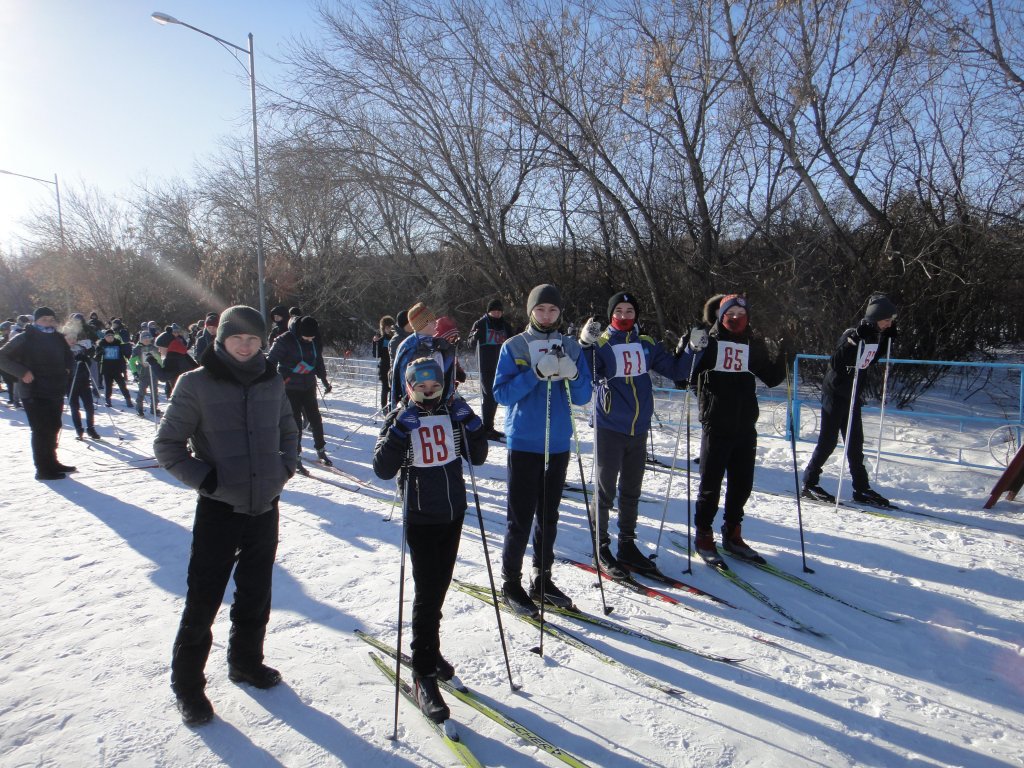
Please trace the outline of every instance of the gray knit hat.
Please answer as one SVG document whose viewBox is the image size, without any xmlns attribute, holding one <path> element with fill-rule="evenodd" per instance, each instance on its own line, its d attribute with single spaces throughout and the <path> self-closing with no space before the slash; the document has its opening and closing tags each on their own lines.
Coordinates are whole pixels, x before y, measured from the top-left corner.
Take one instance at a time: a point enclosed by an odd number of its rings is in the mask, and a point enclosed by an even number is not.
<svg viewBox="0 0 1024 768">
<path fill-rule="evenodd" d="M 556 286 L 549 284 L 543 284 L 535 287 L 530 292 L 527 303 L 527 314 L 531 315 L 534 308 L 540 304 L 552 304 L 562 310 L 562 298 L 559 290 Z"/>
<path fill-rule="evenodd" d="M 216 340 L 222 344 L 227 337 L 242 334 L 255 335 L 259 337 L 263 346 L 267 346 L 267 330 L 265 322 L 259 311 L 251 307 L 243 305 L 236 305 L 224 310 L 220 316 L 220 322 L 217 328 Z"/>
</svg>

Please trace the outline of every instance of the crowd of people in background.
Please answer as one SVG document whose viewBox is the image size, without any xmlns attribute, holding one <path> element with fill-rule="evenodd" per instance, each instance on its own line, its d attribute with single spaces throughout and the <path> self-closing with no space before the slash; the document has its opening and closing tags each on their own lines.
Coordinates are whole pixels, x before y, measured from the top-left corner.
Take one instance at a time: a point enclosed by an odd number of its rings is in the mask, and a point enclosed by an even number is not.
<svg viewBox="0 0 1024 768">
<path fill-rule="evenodd" d="M 610 296 L 606 313 L 566 327 L 562 293 L 552 284 L 540 284 L 525 297 L 526 327 L 516 330 L 505 317 L 502 300 L 492 298 L 466 338 L 476 356 L 481 396 L 479 416 L 459 392 L 467 374 L 459 361 L 460 331 L 453 317 L 438 314 L 423 300 L 381 319 L 371 341 L 380 385 L 380 428 L 372 468 L 381 479 L 396 478 L 404 512 L 403 548 L 408 545 L 413 565 L 412 666 L 418 705 L 436 723 L 450 716 L 437 682 L 455 675 L 440 647 L 441 608 L 452 577 L 467 505 L 462 459 L 477 465 L 487 460 L 489 441 L 506 447 L 506 527 L 501 556 L 501 598 L 512 611 L 535 617 L 545 604 L 572 609 L 573 601 L 553 580 L 554 549 L 571 452 L 581 452 L 572 408 L 591 404 L 597 498 L 591 523 L 595 565 L 614 579 L 658 570 L 638 539 L 637 518 L 654 406 L 652 371 L 696 392 L 702 429 L 695 517 L 695 550 L 710 566 L 723 567 L 712 528 L 726 482 L 721 546 L 738 557 L 762 561 L 740 534 L 756 464 L 758 406 L 755 379 L 772 388 L 783 381 L 792 352 L 786 339 L 767 339 L 753 330 L 751 308 L 743 294 L 715 295 L 705 304 L 703 321 L 674 341 L 656 340 L 643 330 L 641 300 L 628 290 Z M 0 323 L 0 368 L 9 403 L 26 411 L 37 480 L 60 480 L 76 470 L 56 457 L 66 397 L 78 439 L 101 440 L 94 418 L 99 402 L 112 409 L 115 385 L 127 408 L 159 423 L 153 450 L 161 466 L 198 493 L 185 604 L 173 650 L 171 683 L 184 722 L 195 726 L 214 717 L 203 674 L 212 643 L 212 625 L 233 568 L 237 587 L 228 646 L 229 678 L 263 688 L 274 686 L 282 676 L 263 660 L 282 487 L 297 472 L 309 474 L 301 459 L 301 434 L 309 426 L 317 463 L 332 469 L 318 399 L 331 392 L 319 322 L 297 308 L 277 305 L 266 319 L 250 307 L 234 306 L 186 327 L 147 320 L 132 332 L 119 317 L 103 323 L 96 312 L 72 314 L 63 325 L 48 306 Z M 869 487 L 863 461 L 860 415 L 861 372 L 891 352 L 896 306 L 883 294 L 872 294 L 861 322 L 841 335 L 825 376 L 821 436 L 803 476 L 803 496 L 835 501 L 819 484 L 822 466 L 844 434 L 856 501 L 883 506 L 888 502 Z M 617 504 L 617 552 L 611 550 L 610 514 Z M 528 589 L 523 584 L 524 560 L 532 545 Z M 504 432 L 496 427 L 498 405 L 505 406 Z"/>
</svg>

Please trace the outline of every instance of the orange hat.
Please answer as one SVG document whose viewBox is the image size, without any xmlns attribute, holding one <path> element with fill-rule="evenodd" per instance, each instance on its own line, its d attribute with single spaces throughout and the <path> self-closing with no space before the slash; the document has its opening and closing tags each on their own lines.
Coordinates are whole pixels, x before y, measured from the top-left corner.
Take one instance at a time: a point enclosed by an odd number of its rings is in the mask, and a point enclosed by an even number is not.
<svg viewBox="0 0 1024 768">
<path fill-rule="evenodd" d="M 416 333 L 424 328 L 432 321 L 436 320 L 434 313 L 421 302 L 416 302 L 408 311 L 407 321 Z"/>
</svg>

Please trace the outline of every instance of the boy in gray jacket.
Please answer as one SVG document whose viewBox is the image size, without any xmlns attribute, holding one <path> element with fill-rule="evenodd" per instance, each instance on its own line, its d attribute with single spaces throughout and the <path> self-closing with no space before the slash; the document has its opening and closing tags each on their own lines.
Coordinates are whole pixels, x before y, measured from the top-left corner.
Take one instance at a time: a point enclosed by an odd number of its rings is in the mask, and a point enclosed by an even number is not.
<svg viewBox="0 0 1024 768">
<path fill-rule="evenodd" d="M 269 689 L 282 680 L 279 672 L 263 663 L 263 645 L 270 613 L 272 573 L 278 539 L 278 500 L 283 487 L 296 470 L 298 434 L 281 378 L 262 352 L 267 343 L 266 325 L 258 310 L 238 305 L 223 312 L 214 344 L 203 353 L 200 368 L 180 376 L 154 442 L 155 455 L 162 467 L 199 493 L 194 523 L 185 606 L 173 648 L 171 682 L 184 723 L 192 726 L 212 720 L 213 708 L 205 694 L 205 666 L 212 643 L 212 627 L 233 567 L 236 587 L 227 652 L 230 680 Z"/>
</svg>

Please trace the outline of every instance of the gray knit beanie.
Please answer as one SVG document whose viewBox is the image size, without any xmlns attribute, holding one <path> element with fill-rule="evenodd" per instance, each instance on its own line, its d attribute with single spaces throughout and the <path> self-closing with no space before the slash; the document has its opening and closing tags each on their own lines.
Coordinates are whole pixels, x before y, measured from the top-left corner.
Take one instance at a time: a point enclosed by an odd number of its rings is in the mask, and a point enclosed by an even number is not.
<svg viewBox="0 0 1024 768">
<path fill-rule="evenodd" d="M 229 336 L 243 334 L 259 336 L 262 346 L 267 346 L 267 331 L 266 324 L 259 311 L 251 307 L 243 305 L 237 305 L 228 308 L 221 313 L 216 335 L 216 340 L 222 344 Z"/>
</svg>

